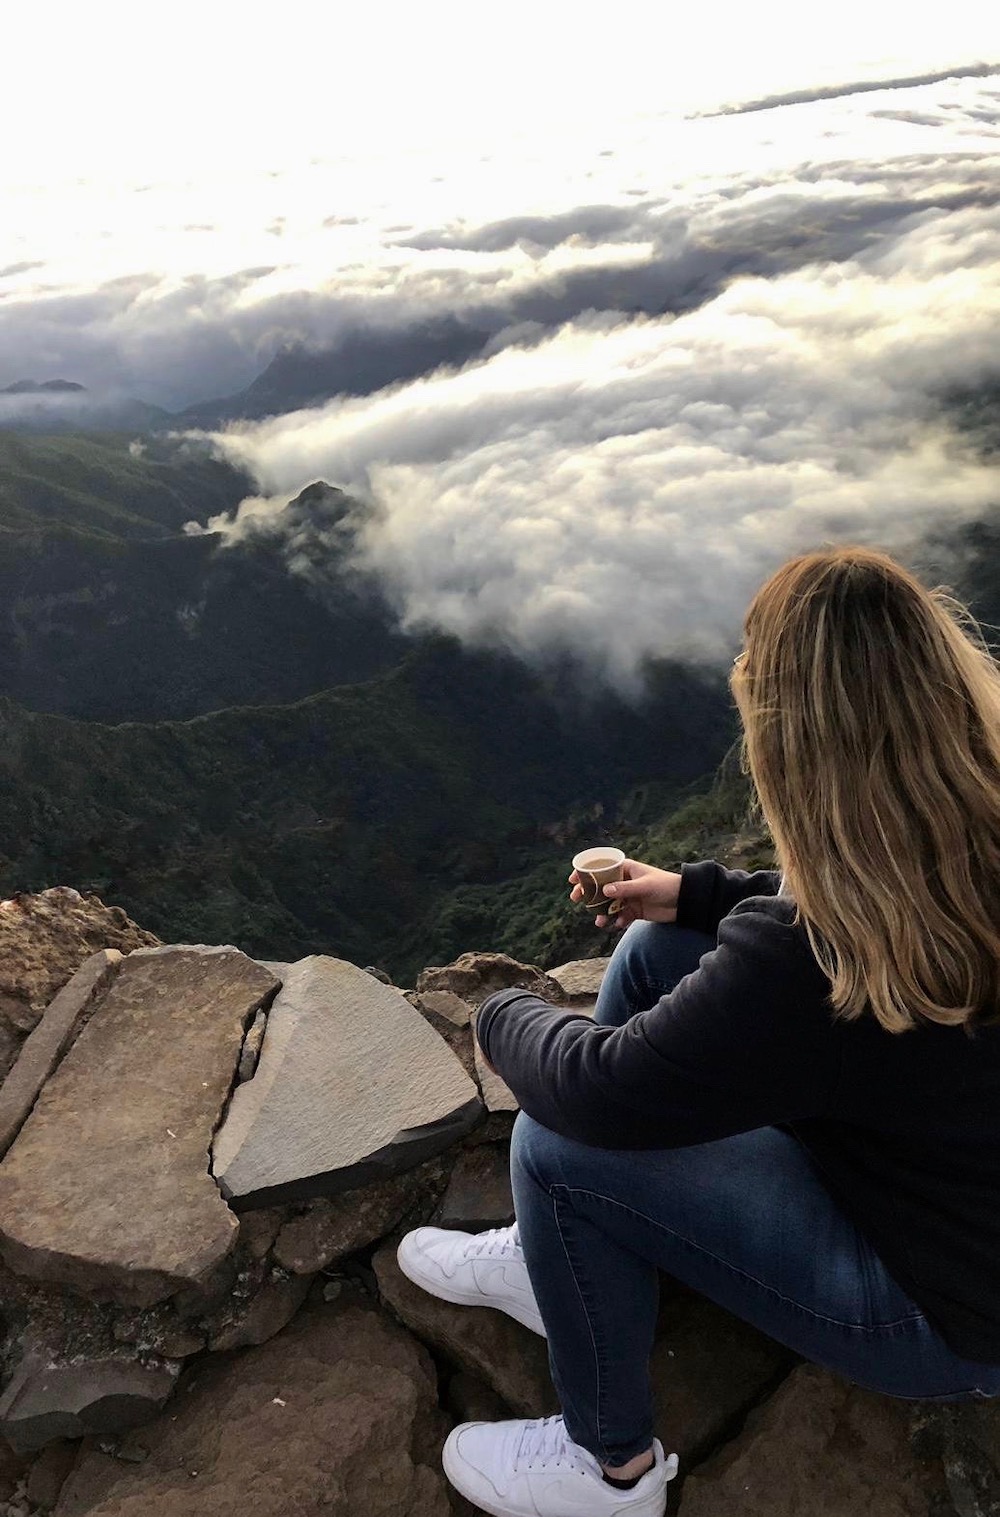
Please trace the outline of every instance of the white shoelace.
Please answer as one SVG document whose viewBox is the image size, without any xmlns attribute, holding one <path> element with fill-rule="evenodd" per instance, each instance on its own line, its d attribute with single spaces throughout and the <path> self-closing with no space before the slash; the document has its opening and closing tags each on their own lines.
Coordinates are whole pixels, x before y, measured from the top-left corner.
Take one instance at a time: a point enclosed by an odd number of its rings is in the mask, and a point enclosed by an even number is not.
<svg viewBox="0 0 1000 1517">
<path fill-rule="evenodd" d="M 476 1236 L 475 1241 L 468 1246 L 468 1255 L 474 1257 L 496 1257 L 500 1258 L 523 1257 L 519 1237 L 517 1223 L 511 1227 L 491 1229 Z"/>
<path fill-rule="evenodd" d="M 524 1468 L 546 1468 L 553 1465 L 585 1470 L 589 1474 L 599 1473 L 596 1462 L 568 1438 L 562 1416 L 557 1415 L 526 1422 L 515 1454 L 514 1471 Z"/>
</svg>

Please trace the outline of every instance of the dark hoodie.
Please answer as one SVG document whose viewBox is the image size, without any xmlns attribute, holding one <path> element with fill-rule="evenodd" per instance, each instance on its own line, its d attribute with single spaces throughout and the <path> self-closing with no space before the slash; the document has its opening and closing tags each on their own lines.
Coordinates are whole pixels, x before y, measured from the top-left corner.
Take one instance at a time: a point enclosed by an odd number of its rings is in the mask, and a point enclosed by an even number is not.
<svg viewBox="0 0 1000 1517">
<path fill-rule="evenodd" d="M 597 1026 L 588 1017 L 557 1009 L 522 990 L 499 991 L 483 1004 L 476 1023 L 481 1048 L 531 1117 L 555 1132 L 597 1147 L 648 1149 L 693 1145 L 769 1125 L 785 1125 L 806 1146 L 838 1203 L 870 1240 L 889 1270 L 956 1353 L 974 1360 L 1000 1364 L 1000 1026 L 967 1031 L 924 1022 L 903 1034 L 888 1034 L 870 1013 L 850 1022 L 834 1019 L 828 1003 L 829 985 L 775 873 L 733 871 L 707 861 L 683 866 L 677 923 L 717 936 L 717 945 L 673 991 L 620 1028 Z"/>
</svg>

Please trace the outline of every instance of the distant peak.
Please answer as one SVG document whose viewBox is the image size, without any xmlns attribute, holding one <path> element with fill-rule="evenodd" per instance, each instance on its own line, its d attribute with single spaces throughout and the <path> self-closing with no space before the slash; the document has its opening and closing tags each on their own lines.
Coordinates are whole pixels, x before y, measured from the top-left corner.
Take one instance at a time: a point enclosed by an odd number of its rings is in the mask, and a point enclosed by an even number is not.
<svg viewBox="0 0 1000 1517">
<path fill-rule="evenodd" d="M 40 382 L 32 379 L 21 379 L 1 389 L 0 394 L 28 394 L 81 392 L 85 391 L 85 386 L 79 383 L 62 379 L 45 380 Z"/>
</svg>

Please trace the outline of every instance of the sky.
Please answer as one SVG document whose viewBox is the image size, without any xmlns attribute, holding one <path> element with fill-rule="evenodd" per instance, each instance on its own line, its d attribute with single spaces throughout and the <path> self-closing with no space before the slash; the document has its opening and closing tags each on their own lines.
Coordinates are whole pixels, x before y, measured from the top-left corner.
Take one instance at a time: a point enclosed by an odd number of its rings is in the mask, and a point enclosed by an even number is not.
<svg viewBox="0 0 1000 1517">
<path fill-rule="evenodd" d="M 429 0 L 423 7 L 288 3 L 264 14 L 225 3 L 145 11 L 101 0 L 85 7 L 40 2 L 5 20 L 5 115 L 18 147 L 0 160 L 0 387 L 22 377 L 76 379 L 96 398 L 130 394 L 173 411 L 243 388 L 289 340 L 329 349 L 359 338 L 411 353 L 427 322 L 449 320 L 479 335 L 476 356 L 357 397 L 213 435 L 213 447 L 253 470 L 259 491 L 221 531 L 280 533 L 284 502 L 317 476 L 355 491 L 372 506 L 356 552 L 388 585 L 406 622 L 507 643 L 528 655 L 571 647 L 623 684 L 649 653 L 677 651 L 720 659 L 738 636 L 739 611 L 759 579 L 792 550 L 845 536 L 911 552 L 931 525 L 973 519 L 997 503 L 997 477 L 948 421 L 942 391 L 996 380 L 1000 345 L 1000 23 L 992 5 L 957 0 L 936 17 L 904 4 L 845 4 L 825 13 L 779 2 L 699 7 L 684 21 L 669 7 L 509 2 L 496 11 Z M 323 563 L 321 535 L 308 553 L 312 573 Z"/>
</svg>

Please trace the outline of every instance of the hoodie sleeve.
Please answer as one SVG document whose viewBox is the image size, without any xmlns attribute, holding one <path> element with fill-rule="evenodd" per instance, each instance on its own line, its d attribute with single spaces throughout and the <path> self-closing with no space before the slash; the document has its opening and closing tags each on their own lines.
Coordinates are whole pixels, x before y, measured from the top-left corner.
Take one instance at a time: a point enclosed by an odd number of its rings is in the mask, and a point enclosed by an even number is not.
<svg viewBox="0 0 1000 1517">
<path fill-rule="evenodd" d="M 618 1028 L 596 1025 L 587 1017 L 555 1009 L 524 991 L 503 991 L 487 999 L 478 1015 L 476 1030 L 483 1052 L 511 1088 L 523 1110 L 550 1130 L 594 1146 L 609 1148 L 670 1148 L 705 1142 L 762 1126 L 822 1115 L 829 1106 L 839 1076 L 841 1037 L 826 1004 L 829 985 L 802 935 L 761 900 L 722 921 L 717 949 L 702 958 L 700 967 L 650 1009 Z"/>
<path fill-rule="evenodd" d="M 720 921 L 741 901 L 756 896 L 777 896 L 780 888 L 780 873 L 764 870 L 753 872 L 728 869 L 712 860 L 682 864 L 677 914 L 678 925 L 713 935 L 717 933 Z"/>
</svg>

